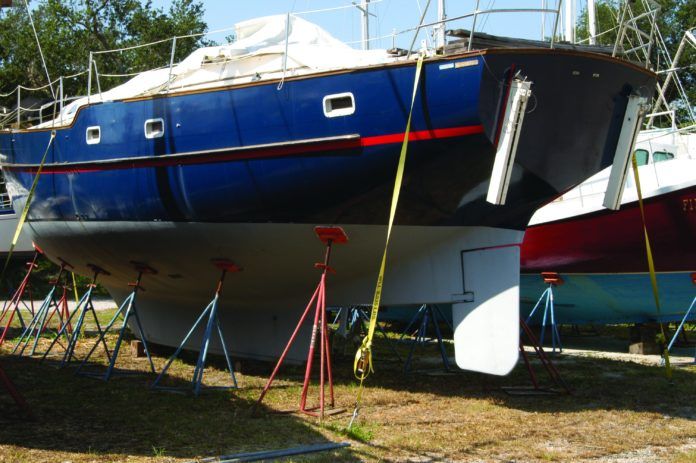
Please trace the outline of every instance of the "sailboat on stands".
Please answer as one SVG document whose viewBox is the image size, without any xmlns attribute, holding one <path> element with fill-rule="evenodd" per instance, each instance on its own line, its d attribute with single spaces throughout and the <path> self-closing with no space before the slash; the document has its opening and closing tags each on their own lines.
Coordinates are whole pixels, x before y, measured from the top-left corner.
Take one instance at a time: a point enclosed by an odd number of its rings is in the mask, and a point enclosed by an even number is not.
<svg viewBox="0 0 696 463">
<path fill-rule="evenodd" d="M 176 65 L 143 73 L 111 90 L 87 96 L 64 106 L 56 119 L 36 126 L 0 131 L 0 153 L 16 208 L 22 208 L 46 147 L 50 150 L 31 206 L 27 231 L 51 259 L 65 258 L 85 274 L 92 263 L 110 271 L 101 281 L 117 301 L 124 299 L 134 273 L 131 261 L 145 262 L 159 272 L 150 276 L 137 303 L 148 342 L 176 346 L 205 304 L 218 275 L 210 259 L 225 257 L 245 269 L 230 276 L 219 309 L 231 353 L 240 356 L 271 360 L 280 353 L 317 279 L 314 265 L 324 249 L 312 230 L 317 225 L 341 225 L 350 241 L 333 252 L 327 304 L 350 306 L 371 301 L 383 246 L 394 177 L 409 112 L 418 56 L 405 50 L 354 50 L 298 15 L 279 15 L 245 21 L 235 26 L 235 43 L 199 49 Z M 655 87 L 655 75 L 643 67 L 618 58 L 538 42 L 524 47 L 476 46 L 476 37 L 463 48 L 426 50 L 413 111 L 407 166 L 387 264 L 382 302 L 385 306 L 430 303 L 453 304 L 457 364 L 462 368 L 504 375 L 516 364 L 518 352 L 519 244 L 535 209 L 612 164 L 625 165 L 630 151 L 621 134 L 634 133 L 636 115 Z M 301 361 L 307 348 L 299 345 L 289 352 L 290 360 Z M 90 63 L 91 83 L 99 78 Z M 493 13 L 477 11 L 466 18 Z"/>
<path fill-rule="evenodd" d="M 635 149 L 635 156 L 645 209 L 645 220 L 653 257 L 661 304 L 659 313 L 655 305 L 650 279 L 643 227 L 638 201 L 638 191 L 633 174 L 629 172 L 618 210 L 611 210 L 603 207 L 603 198 L 610 176 L 608 169 L 591 177 L 575 188 L 536 212 L 525 235 L 522 247 L 521 304 L 523 316 L 529 313 L 545 286 L 539 272 L 559 272 L 564 282 L 554 293 L 556 322 L 569 324 L 636 323 L 677 321 L 683 318 L 696 293 L 696 196 L 696 117 L 679 73 L 686 63 L 680 63 L 679 59 L 688 47 L 696 48 L 696 30 L 686 31 L 672 58 L 662 43 L 665 67 L 652 113 L 646 117 L 648 128 L 640 132 Z M 669 86 L 675 88 L 686 118 L 678 123 L 675 109 L 666 104 Z M 661 120 L 666 127 L 656 129 L 655 124 Z"/>
</svg>

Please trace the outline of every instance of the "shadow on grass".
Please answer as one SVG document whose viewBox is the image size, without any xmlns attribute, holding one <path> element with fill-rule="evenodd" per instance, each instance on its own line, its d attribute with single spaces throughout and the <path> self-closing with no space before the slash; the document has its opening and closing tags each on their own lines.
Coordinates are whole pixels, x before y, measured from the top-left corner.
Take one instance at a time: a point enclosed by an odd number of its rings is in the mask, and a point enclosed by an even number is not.
<svg viewBox="0 0 696 463">
<path fill-rule="evenodd" d="M 330 442 L 313 423 L 294 415 L 270 415 L 269 408 L 262 405 L 255 416 L 250 413 L 259 390 L 207 391 L 197 398 L 192 395 L 150 390 L 147 385 L 154 381 L 154 375 L 113 378 L 109 383 L 74 375 L 76 364 L 60 370 L 35 358 L 5 356 L 1 359 L 6 370 L 30 404 L 36 420 L 28 421 L 0 413 L 0 445 L 12 445 L 28 449 L 88 454 L 89 458 L 101 455 L 134 455 L 146 457 L 170 457 L 192 459 L 248 451 L 267 450 Z M 333 458 L 343 461 L 358 461 L 351 448 L 334 452 Z M 185 387 L 191 383 L 171 376 L 167 381 L 168 385 Z M 87 367 L 94 371 L 103 371 L 103 364 L 93 363 Z M 9 405 L 0 401 L 0 411 Z"/>
</svg>

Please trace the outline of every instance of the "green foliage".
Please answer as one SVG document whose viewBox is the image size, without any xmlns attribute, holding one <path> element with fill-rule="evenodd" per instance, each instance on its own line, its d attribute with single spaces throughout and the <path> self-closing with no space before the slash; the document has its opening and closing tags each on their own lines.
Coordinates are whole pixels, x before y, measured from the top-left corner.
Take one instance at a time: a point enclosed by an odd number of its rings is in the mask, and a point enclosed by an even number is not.
<svg viewBox="0 0 696 463">
<path fill-rule="evenodd" d="M 87 70 L 89 51 L 100 51 L 137 45 L 182 35 L 197 34 L 207 31 L 202 2 L 195 0 L 173 0 L 168 10 L 152 7 L 151 1 L 129 0 L 40 0 L 32 4 L 32 13 L 51 79 L 78 73 Z M 20 1 L 15 8 L 0 9 L 0 93 L 6 93 L 20 84 L 32 87 L 44 86 L 47 82 L 26 9 Z M 167 41 L 155 46 L 96 56 L 95 60 L 100 73 L 121 74 L 138 72 L 169 64 L 172 42 Z M 206 42 L 199 37 L 178 40 L 175 59 L 179 60 Z M 87 76 L 64 81 L 65 96 L 85 95 L 87 90 Z M 101 78 L 100 85 L 105 89 L 122 82 L 122 78 Z M 9 101 L 0 101 L 0 105 L 14 106 L 14 98 Z M 50 91 L 46 90 L 40 97 L 50 97 Z"/>
<path fill-rule="evenodd" d="M 669 53 L 670 58 L 673 58 L 682 39 L 685 31 L 696 27 L 696 0 L 656 0 L 660 7 L 657 21 L 658 27 Z M 620 10 L 619 6 L 625 3 L 618 0 L 598 0 L 596 3 L 597 33 L 601 34 L 597 39 L 597 43 L 602 45 L 613 46 L 617 38 L 617 31 L 616 27 Z M 680 68 L 686 66 L 679 74 L 691 104 L 696 104 L 696 50 L 692 47 L 687 46 L 678 64 Z M 684 102 L 680 101 L 676 88 L 673 84 L 668 90 L 667 99 L 679 112 L 680 120 L 685 121 Z M 588 39 L 589 35 L 587 13 L 584 9 L 577 23 L 577 34 L 578 40 Z M 667 69 L 666 57 L 658 54 L 658 48 L 654 46 L 653 51 L 652 62 L 659 64 L 660 69 Z M 645 12 L 645 1 L 631 1 L 631 8 L 636 16 Z M 638 22 L 639 27 L 646 32 L 651 31 L 647 18 Z"/>
</svg>

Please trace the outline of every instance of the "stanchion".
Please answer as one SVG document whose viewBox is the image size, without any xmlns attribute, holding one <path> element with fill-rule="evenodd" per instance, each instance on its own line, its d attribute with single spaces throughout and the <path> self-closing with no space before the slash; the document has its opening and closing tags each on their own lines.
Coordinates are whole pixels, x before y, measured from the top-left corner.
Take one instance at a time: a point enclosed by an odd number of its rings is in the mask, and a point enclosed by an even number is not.
<svg viewBox="0 0 696 463">
<path fill-rule="evenodd" d="M 450 365 L 439 324 L 438 318 L 446 323 L 453 331 L 452 327 L 436 305 L 423 304 L 416 313 L 407 326 L 400 338 L 401 342 L 412 326 L 419 322 L 415 338 L 411 342 L 411 346 L 406 360 L 404 364 L 404 372 L 410 372 L 411 368 L 413 355 L 416 345 L 423 345 L 428 342 L 427 333 L 429 323 L 433 326 L 437 342 L 445 371 L 449 372 L 452 371 Z"/>
<path fill-rule="evenodd" d="M 23 330 L 26 326 L 21 314 L 21 310 L 20 306 L 23 302 L 23 297 L 26 291 L 27 292 L 30 279 L 34 269 L 37 267 L 37 261 L 42 252 L 38 247 L 35 247 L 35 252 L 31 261 L 27 262 L 27 270 L 25 276 L 8 304 L 5 307 L 2 313 L 0 313 L 0 324 L 8 314 L 7 321 L 0 337 L 0 346 L 3 344 L 10 329 L 10 327 L 15 315 L 17 316 Z"/>
<path fill-rule="evenodd" d="M 696 296 L 695 296 L 681 321 L 670 342 L 667 348 L 668 353 L 671 350 L 679 335 L 682 332 L 684 325 L 689 318 L 693 309 L 696 304 Z M 691 274 L 692 283 L 696 286 L 696 272 Z M 696 363 L 696 354 L 695 356 L 694 363 Z"/>
<path fill-rule="evenodd" d="M 69 337 L 67 345 L 59 366 L 62 368 L 69 364 L 75 355 L 74 351 L 81 334 L 87 312 L 91 312 L 99 335 L 102 335 L 102 330 L 92 300 L 93 289 L 97 286 L 98 275 L 110 275 L 110 273 L 98 266 L 93 264 L 88 264 L 88 266 L 93 272 L 93 276 L 87 290 L 78 303 L 75 309 L 64 322 L 56 336 L 42 357 L 41 361 L 45 360 L 63 334 L 67 332 L 75 315 L 79 313 L 77 321 Z M 111 359 L 107 345 L 102 338 L 102 342 L 107 358 Z"/>
<path fill-rule="evenodd" d="M 357 336 L 361 338 L 368 332 L 367 325 L 370 320 L 367 310 L 370 306 L 365 306 L 355 305 L 357 306 L 344 307 L 340 308 L 334 320 L 334 324 L 339 324 L 336 334 L 349 339 L 353 339 Z M 377 324 L 376 328 L 384 339 L 386 344 L 394 355 L 398 362 L 402 362 L 402 359 L 392 340 L 388 336 L 381 325 Z M 352 345 L 351 347 L 353 350 L 351 354 L 355 351 Z"/>
<path fill-rule="evenodd" d="M 6 373 L 1 364 L 0 365 L 0 384 L 8 393 L 12 397 L 16 404 L 25 414 L 29 418 L 33 418 L 33 416 L 27 402 Z"/>
<path fill-rule="evenodd" d="M 542 272 L 541 276 L 543 280 L 548 286 L 539 299 L 527 318 L 525 323 L 529 324 L 537 309 L 544 300 L 544 309 L 542 317 L 542 322 L 539 340 L 540 344 L 543 345 L 547 321 L 547 317 L 550 318 L 550 323 L 552 342 L 552 353 L 556 352 L 558 346 L 558 353 L 562 352 L 562 346 L 558 329 L 556 322 L 555 313 L 553 287 L 563 285 L 563 280 L 557 272 Z"/>
<path fill-rule="evenodd" d="M 181 353 L 189 339 L 207 315 L 208 318 L 204 332 L 198 357 L 191 382 L 194 395 L 198 396 L 203 388 L 202 383 L 206 359 L 214 327 L 216 328 L 233 385 L 231 386 L 213 387 L 207 386 L 206 389 L 216 389 L 221 390 L 234 389 L 238 387 L 233 365 L 224 337 L 218 314 L 218 304 L 226 273 L 236 273 L 243 269 L 227 259 L 214 259 L 212 264 L 222 272 L 217 284 L 213 299 L 206 307 L 191 328 L 154 382 L 151 387 L 155 389 L 176 392 L 180 392 L 187 388 L 161 386 L 160 383 L 173 362 Z"/>
<path fill-rule="evenodd" d="M 572 395 L 572 391 L 562 378 L 559 372 L 551 360 L 546 354 L 540 342 L 534 335 L 532 331 L 524 320 L 520 318 L 520 325 L 521 329 L 519 349 L 532 383 L 533 387 L 503 387 L 502 389 L 507 393 L 511 395 L 554 395 L 563 392 Z M 541 387 L 524 347 L 523 335 L 525 335 L 540 361 L 552 382 L 555 388 L 547 388 Z"/>
<path fill-rule="evenodd" d="M 58 330 L 69 317 L 68 299 L 70 288 L 67 281 L 61 285 L 61 278 L 65 273 L 66 268 L 73 268 L 70 264 L 62 259 L 59 259 L 61 263 L 58 274 L 50 283 L 52 286 L 48 294 L 40 306 L 32 320 L 22 333 L 12 353 L 17 353 L 21 357 L 30 343 L 33 336 L 34 340 L 29 355 L 33 356 L 37 347 L 39 338 L 45 331 L 48 327 L 53 317 L 56 316 L 59 321 Z M 67 344 L 68 336 L 72 331 L 72 327 L 68 323 L 67 330 L 64 334 Z M 59 287 L 63 289 L 60 299 L 56 300 L 56 292 Z"/>
<path fill-rule="evenodd" d="M 329 265 L 333 243 L 344 244 L 349 240 L 341 227 L 315 227 L 315 232 L 317 236 L 326 246 L 323 263 L 316 263 L 315 268 L 320 269 L 322 273 L 318 284 L 298 323 L 255 405 L 254 410 L 260 405 L 271 386 L 278 372 L 310 311 L 314 305 L 314 318 L 299 408 L 300 412 L 324 419 L 325 413 L 334 414 L 339 413 L 345 410 L 325 410 L 325 383 L 328 378 L 330 405 L 333 409 L 335 404 L 327 321 L 326 302 L 326 277 L 328 273 L 336 273 Z M 319 384 L 319 406 L 312 408 L 307 408 L 307 398 L 316 346 L 318 336 L 319 338 L 320 361 Z"/>
<path fill-rule="evenodd" d="M 133 288 L 129 296 L 125 299 L 104 329 L 87 355 L 79 365 L 76 374 L 87 376 L 100 378 L 107 382 L 115 372 L 115 366 L 123 339 L 128 326 L 129 319 L 132 315 L 138 331 L 136 334 L 142 343 L 150 366 L 151 372 L 155 374 L 155 369 L 147 343 L 137 309 L 136 298 L 139 290 L 146 291 L 141 285 L 142 279 L 144 274 L 157 274 L 156 270 L 145 264 L 136 262 L 132 262 L 137 273 L 137 277 L 135 282 L 128 285 Z M 108 368 L 103 374 L 91 371 L 84 371 L 82 370 L 98 347 L 100 343 L 105 341 L 105 337 L 121 315 L 123 319 L 115 346 L 112 352 Z"/>
</svg>

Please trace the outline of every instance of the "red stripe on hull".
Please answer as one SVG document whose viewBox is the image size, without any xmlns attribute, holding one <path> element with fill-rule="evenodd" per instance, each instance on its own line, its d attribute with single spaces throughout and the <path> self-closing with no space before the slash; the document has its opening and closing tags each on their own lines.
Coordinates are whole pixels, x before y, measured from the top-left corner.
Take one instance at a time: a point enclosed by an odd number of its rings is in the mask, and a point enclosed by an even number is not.
<svg viewBox="0 0 696 463">
<path fill-rule="evenodd" d="M 274 158 L 278 157 L 310 154 L 325 151 L 338 151 L 398 143 L 403 143 L 404 133 L 392 134 L 359 138 L 348 140 L 337 140 L 297 145 L 280 146 L 269 148 L 238 150 L 228 153 L 201 154 L 189 157 L 180 156 L 175 158 L 164 156 L 157 158 L 135 158 L 116 162 L 90 163 L 74 163 L 70 165 L 46 165 L 42 170 L 42 174 L 88 173 L 93 172 L 139 168 L 164 167 L 178 165 L 187 165 L 244 160 Z M 410 132 L 409 141 L 422 141 L 452 138 L 480 134 L 484 131 L 482 125 L 448 128 Z M 36 167 L 17 169 L 23 172 L 35 173 L 39 168 Z M 11 165 L 6 165 L 6 169 L 13 169 Z"/>
<path fill-rule="evenodd" d="M 617 211 L 603 210 L 559 221 L 537 225 L 527 229 L 521 249 L 521 267 L 523 274 L 547 271 L 578 273 L 623 273 L 646 272 L 648 268 L 641 220 L 637 201 L 623 206 Z M 657 272 L 696 271 L 696 185 L 686 188 L 650 198 L 645 201 L 647 225 Z"/>
</svg>

